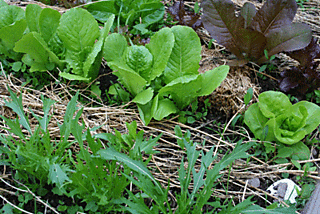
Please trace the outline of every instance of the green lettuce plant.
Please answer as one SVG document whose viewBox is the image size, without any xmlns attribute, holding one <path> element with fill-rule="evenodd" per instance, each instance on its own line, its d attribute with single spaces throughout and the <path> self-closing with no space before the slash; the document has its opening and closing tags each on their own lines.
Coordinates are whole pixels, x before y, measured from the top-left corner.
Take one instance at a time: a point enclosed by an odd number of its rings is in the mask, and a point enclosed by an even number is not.
<svg viewBox="0 0 320 214">
<path fill-rule="evenodd" d="M 201 57 L 201 45 L 200 40 L 196 33 L 191 28 L 184 26 L 177 26 L 170 28 L 164 28 L 159 31 L 151 38 L 150 43 L 145 46 L 139 46 L 135 45 L 129 46 L 124 36 L 116 33 L 112 34 L 106 38 L 104 49 L 104 56 L 107 61 L 109 66 L 115 71 L 114 74 L 118 76 L 121 82 L 134 98 L 132 101 L 137 104 L 141 118 L 146 125 L 153 119 L 160 120 L 169 115 L 177 112 L 191 103 L 196 97 L 211 94 L 217 86 L 218 87 L 225 78 L 229 70 L 228 65 L 221 66 L 201 74 L 198 73 L 199 64 Z"/>
<path fill-rule="evenodd" d="M 307 101 L 302 101 L 292 105 L 288 97 L 284 94 L 280 92 L 270 91 L 259 94 L 259 102 L 250 106 L 246 112 L 244 119 L 245 123 L 253 133 L 257 139 L 268 141 L 277 141 L 289 145 L 297 143 L 314 130 L 320 123 L 320 107 L 317 105 Z"/>
<path fill-rule="evenodd" d="M 7 5 L 4 1 L 0 0 L 0 58 L 3 54 L 2 58 L 7 58 L 12 59 L 18 61 L 21 59 L 21 54 L 14 51 L 13 50 L 15 43 L 22 37 L 24 32 L 27 27 L 27 24 L 25 18 L 25 13 L 23 9 L 19 7 L 11 5 Z"/>
<path fill-rule="evenodd" d="M 114 15 L 110 16 L 104 27 L 100 30 L 97 22 L 91 14 L 84 9 L 76 8 L 71 9 L 62 15 L 58 11 L 48 8 L 43 9 L 37 5 L 27 5 L 25 13 L 25 22 L 27 23 L 28 31 L 19 41 L 15 43 L 14 51 L 20 53 L 24 53 L 22 60 L 25 64 L 30 65 L 30 72 L 52 70 L 57 66 L 63 71 L 58 75 L 70 80 L 74 80 L 91 81 L 97 77 L 102 58 L 102 47 L 113 23 Z"/>
</svg>

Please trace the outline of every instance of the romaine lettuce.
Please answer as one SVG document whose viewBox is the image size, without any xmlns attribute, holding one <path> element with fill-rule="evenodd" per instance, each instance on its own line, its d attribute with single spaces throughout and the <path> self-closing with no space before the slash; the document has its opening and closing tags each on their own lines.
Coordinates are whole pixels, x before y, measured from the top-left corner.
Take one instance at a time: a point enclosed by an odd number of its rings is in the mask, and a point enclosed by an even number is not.
<svg viewBox="0 0 320 214">
<path fill-rule="evenodd" d="M 229 70 L 229 66 L 221 66 L 212 70 L 199 74 L 198 70 L 201 57 L 201 44 L 199 38 L 192 28 L 184 26 L 175 26 L 171 28 L 164 28 L 157 32 L 151 39 L 149 44 L 145 46 L 128 46 L 124 36 L 114 33 L 106 38 L 104 49 L 104 56 L 111 68 L 117 72 L 113 73 L 118 76 L 121 82 L 125 87 L 134 97 L 133 102 L 137 103 L 141 118 L 146 125 L 154 118 L 160 120 L 169 115 L 177 112 L 185 107 L 193 101 L 196 97 L 207 95 L 213 92 L 216 87 L 218 87 L 225 78 Z"/>
</svg>

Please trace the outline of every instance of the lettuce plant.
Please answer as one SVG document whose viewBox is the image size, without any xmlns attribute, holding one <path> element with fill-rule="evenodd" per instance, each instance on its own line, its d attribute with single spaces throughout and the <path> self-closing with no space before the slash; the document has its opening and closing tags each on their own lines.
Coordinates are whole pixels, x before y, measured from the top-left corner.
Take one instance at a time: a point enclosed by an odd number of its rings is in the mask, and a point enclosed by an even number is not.
<svg viewBox="0 0 320 214">
<path fill-rule="evenodd" d="M 292 105 L 288 97 L 284 94 L 280 92 L 270 91 L 259 94 L 259 102 L 250 106 L 246 112 L 244 119 L 245 123 L 253 133 L 257 139 L 269 141 L 277 141 L 282 143 L 291 145 L 296 143 L 303 139 L 306 135 L 312 132 L 320 123 L 320 107 L 313 103 L 306 101 L 302 101 Z"/>
<path fill-rule="evenodd" d="M 27 27 L 27 24 L 25 18 L 25 13 L 23 9 L 19 7 L 11 5 L 7 5 L 4 1 L 0 0 L 0 57 L 2 54 L 6 58 L 12 59 L 18 61 L 21 59 L 21 54 L 17 53 L 13 50 L 15 43 L 22 37 L 24 32 Z"/>
<path fill-rule="evenodd" d="M 78 8 L 71 9 L 61 16 L 59 12 L 48 8 L 43 9 L 37 5 L 28 5 L 25 14 L 25 21 L 28 27 L 28 31 L 19 41 L 15 43 L 13 50 L 19 53 L 24 53 L 22 60 L 25 64 L 30 65 L 30 72 L 52 70 L 57 66 L 63 71 L 58 75 L 70 80 L 74 80 L 91 81 L 97 77 L 102 58 L 102 48 L 106 37 L 113 23 L 114 17 L 112 15 L 101 31 L 97 22 L 92 15 L 85 10 Z"/>
<path fill-rule="evenodd" d="M 320 87 L 320 74 L 317 70 L 320 63 L 320 61 L 316 61 L 316 59 L 320 59 L 320 46 L 317 42 L 317 38 L 313 38 L 309 45 L 303 49 L 296 51 L 285 53 L 292 58 L 296 60 L 300 63 L 298 67 L 293 67 L 288 70 L 285 70 L 280 73 L 281 77 L 279 85 L 281 91 L 292 94 L 299 98 L 304 97 L 306 93 L 314 90 Z"/>
<path fill-rule="evenodd" d="M 190 11 L 186 11 L 184 8 L 184 1 L 181 0 L 174 2 L 173 6 L 169 7 L 168 10 L 168 11 L 171 15 L 175 21 L 178 21 L 178 24 L 181 25 L 185 25 L 191 27 L 195 30 L 196 30 L 201 27 L 203 27 L 203 25 L 200 19 L 200 15 L 197 13 Z"/>
<path fill-rule="evenodd" d="M 160 0 L 134 0 L 136 1 L 128 0 L 108 0 L 106 1 L 100 1 L 89 4 L 84 6 L 94 17 L 96 19 L 103 23 L 107 21 L 108 17 L 113 14 L 117 16 L 118 20 L 118 24 L 122 26 L 129 26 L 130 33 L 143 35 L 148 33 L 153 24 L 160 22 L 163 18 L 165 9 L 163 3 L 160 2 Z"/>
<path fill-rule="evenodd" d="M 285 51 L 294 51 L 305 47 L 311 42 L 311 30 L 308 25 L 300 23 L 292 23 L 297 10 L 297 4 L 295 0 L 267 0 L 263 6 L 257 11 L 255 7 L 252 3 L 246 2 L 241 9 L 239 16 L 236 16 L 235 11 L 236 7 L 231 0 L 206 0 L 202 3 L 203 11 L 202 20 L 205 28 L 209 31 L 210 35 L 220 44 L 224 46 L 241 60 L 250 61 L 261 63 L 267 60 L 264 54 L 264 50 L 267 50 L 268 58 L 278 53 Z"/>
<path fill-rule="evenodd" d="M 148 124 L 152 118 L 159 120 L 182 109 L 192 102 L 196 97 L 211 94 L 217 86 L 218 87 L 225 78 L 229 70 L 229 66 L 222 66 L 206 72 L 202 74 L 198 73 L 199 64 L 201 57 L 201 45 L 200 40 L 196 33 L 190 27 L 182 26 L 177 26 L 170 28 L 164 28 L 159 31 L 151 38 L 150 43 L 145 46 L 128 46 L 127 42 L 124 36 L 116 33 L 112 34 L 106 38 L 104 49 L 104 56 L 111 68 L 117 72 L 113 73 L 118 76 L 121 82 L 125 87 L 134 97 L 133 102 L 137 103 L 141 118 L 145 124 Z"/>
</svg>

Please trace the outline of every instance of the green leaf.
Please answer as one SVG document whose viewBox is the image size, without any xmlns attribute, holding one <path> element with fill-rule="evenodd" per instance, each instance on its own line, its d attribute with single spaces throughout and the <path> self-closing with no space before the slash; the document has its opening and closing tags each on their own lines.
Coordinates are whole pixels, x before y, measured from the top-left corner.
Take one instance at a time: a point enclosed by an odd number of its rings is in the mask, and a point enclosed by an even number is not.
<svg viewBox="0 0 320 214">
<path fill-rule="evenodd" d="M 90 80 L 94 80 L 98 75 L 100 66 L 101 66 L 102 56 L 102 51 L 101 51 L 104 44 L 104 42 L 109 32 L 114 20 L 114 15 L 112 15 L 105 24 L 103 29 L 101 31 L 99 39 L 94 45 L 92 52 L 89 54 L 86 60 L 83 65 L 83 72 L 84 72 L 83 76 L 87 78 L 90 78 Z"/>
<path fill-rule="evenodd" d="M 297 143 L 291 146 L 291 148 L 293 151 L 291 158 L 295 160 L 308 160 L 310 159 L 310 155 L 311 153 L 309 148 L 304 143 L 300 141 L 300 142 Z"/>
<path fill-rule="evenodd" d="M 76 80 L 89 82 L 91 80 L 88 78 L 84 77 L 80 75 L 77 75 L 64 72 L 60 72 L 59 75 L 60 76 L 66 79 L 71 80 Z"/>
<path fill-rule="evenodd" d="M 164 72 L 164 78 L 166 84 L 177 78 L 188 75 L 198 74 L 199 63 L 201 58 L 201 46 L 200 39 L 192 28 L 184 26 L 175 26 L 171 28 L 174 35 L 175 40 L 173 48 L 166 68 Z"/>
<path fill-rule="evenodd" d="M 291 147 L 284 146 L 278 150 L 278 153 L 276 157 L 281 158 L 288 158 L 292 156 L 290 155 L 292 155 L 294 151 Z"/>
<path fill-rule="evenodd" d="M 95 41 L 99 36 L 99 28 L 98 24 L 94 18 L 90 13 L 83 9 L 79 8 L 73 8 L 63 14 L 60 20 L 60 24 L 57 30 L 57 33 L 67 49 L 72 52 L 81 52 L 85 47 L 89 46 L 93 46 Z"/>
<path fill-rule="evenodd" d="M 320 123 L 320 107 L 317 105 L 313 103 L 306 101 L 301 101 L 293 105 L 293 109 L 299 109 L 300 106 L 304 106 L 307 109 L 308 115 L 306 119 L 305 125 L 303 128 L 306 132 L 308 134 L 315 130 L 319 125 Z"/>
<path fill-rule="evenodd" d="M 274 209 L 266 209 L 261 207 L 257 205 L 253 205 L 251 206 L 250 206 L 244 210 L 241 211 L 241 213 L 246 214 L 291 214 L 296 213 L 296 209 L 293 207 L 278 207 Z"/>
<path fill-rule="evenodd" d="M 250 87 L 247 91 L 247 92 L 244 97 L 244 101 L 245 105 L 248 105 L 251 99 L 252 99 L 253 93 L 253 89 Z"/>
<path fill-rule="evenodd" d="M 281 114 L 285 113 L 288 109 L 290 109 L 292 105 L 288 97 L 284 94 L 280 92 L 272 91 L 268 91 L 261 93 L 259 96 L 259 107 L 263 115 L 268 118 L 276 117 Z M 274 104 L 277 103 L 277 105 Z"/>
<path fill-rule="evenodd" d="M 144 124 L 144 125 L 148 125 L 153 117 L 153 109 L 155 108 L 152 106 L 158 103 L 158 96 L 156 96 L 153 100 L 143 105 L 141 104 L 137 104 L 138 109 L 139 113 L 141 119 Z"/>
<path fill-rule="evenodd" d="M 9 6 L 1 7 L 0 8 L 0 29 L 6 26 L 8 26 L 13 24 L 16 22 L 25 18 L 25 11 L 21 8 L 16 6 L 10 5 Z"/>
<path fill-rule="evenodd" d="M 122 57 L 125 51 L 128 46 L 127 42 L 124 36 L 115 32 L 107 37 L 104 46 L 104 57 L 105 59 L 108 63 L 111 62 L 118 65 L 118 66 L 123 64 L 124 62 L 122 61 L 124 61 Z"/>
<path fill-rule="evenodd" d="M 66 50 L 65 60 L 70 66 L 73 70 L 72 73 L 82 76 L 84 75 L 83 64 L 90 52 L 92 51 L 95 41 L 100 35 L 98 23 L 90 13 L 83 9 L 79 8 L 73 8 L 68 11 L 62 15 L 59 26 L 57 30 L 57 34 L 65 46 Z"/>
<path fill-rule="evenodd" d="M 38 32 L 39 34 L 39 21 L 40 14 L 42 10 L 42 9 L 39 5 L 35 4 L 28 4 L 26 8 L 25 17 L 26 15 L 27 24 L 30 31 L 31 32 Z"/>
<path fill-rule="evenodd" d="M 171 30 L 170 28 L 163 28 L 152 36 L 150 40 L 150 43 L 146 45 L 146 48 L 148 48 L 150 52 L 153 56 L 153 64 L 151 69 L 149 78 L 147 79 L 149 83 L 154 79 L 162 74 L 166 67 L 174 45 L 174 35 Z"/>
<path fill-rule="evenodd" d="M 30 70 L 31 72 L 36 71 L 44 71 L 48 70 L 48 65 L 52 63 L 54 63 L 58 65 L 58 66 L 62 66 L 63 62 L 59 60 L 59 58 L 50 50 L 45 42 L 42 38 L 39 33 L 35 32 L 31 32 L 23 36 L 16 44 L 14 48 L 14 51 L 19 52 L 26 53 L 33 59 Z"/>
<path fill-rule="evenodd" d="M 39 22 L 39 30 L 40 34 L 46 43 L 48 44 L 51 39 L 53 38 L 56 33 L 60 21 L 61 15 L 57 10 L 54 10 L 50 8 L 44 8 L 41 12 L 37 21 Z"/>
<path fill-rule="evenodd" d="M 170 115 L 170 114 L 177 113 L 179 111 L 176 106 L 174 102 L 169 99 L 162 99 L 158 101 L 158 103 L 157 108 L 153 114 L 153 116 L 155 119 L 160 121 L 162 119 Z"/>
<path fill-rule="evenodd" d="M 19 121 L 22 126 L 27 129 L 28 132 L 32 135 L 33 132 L 32 132 L 28 118 L 24 113 L 22 102 L 22 92 L 18 98 L 17 95 L 13 93 L 11 89 L 8 86 L 8 90 L 10 94 L 10 99 L 11 97 L 12 101 L 6 101 L 5 99 L 5 106 L 9 107 L 10 108 L 20 117 Z"/>
<path fill-rule="evenodd" d="M 152 55 L 146 47 L 142 46 L 133 45 L 133 46 L 128 47 L 125 52 L 125 61 L 130 68 L 134 71 L 140 74 L 140 76 L 147 80 L 149 79 L 150 71 L 153 61 L 153 57 Z"/>
<path fill-rule="evenodd" d="M 272 132 L 275 121 L 274 120 L 268 120 L 268 118 L 264 116 L 260 110 L 258 103 L 254 103 L 256 104 L 251 105 L 245 113 L 244 120 L 245 124 L 247 125 L 256 138 L 270 141 L 274 140 L 273 132 Z M 268 125 L 268 130 L 270 130 L 265 137 L 264 133 L 264 130 L 267 125 Z"/>
<path fill-rule="evenodd" d="M 4 7 L 9 5 L 3 0 L 0 0 L 0 7 Z"/>
<path fill-rule="evenodd" d="M 1 42 L 7 49 L 11 50 L 13 49 L 16 42 L 21 39 L 25 30 L 27 26 L 26 21 L 25 19 L 21 19 L 12 24 L 8 26 L 6 26 L 0 29 L 0 40 Z"/>
<path fill-rule="evenodd" d="M 137 95 L 132 101 L 133 102 L 138 103 L 144 105 L 148 103 L 153 97 L 154 92 L 153 91 L 151 88 L 147 88 L 149 89 L 144 90 L 138 94 Z"/>
<path fill-rule="evenodd" d="M 13 71 L 17 72 L 21 69 L 22 65 L 22 62 L 18 61 L 19 62 L 14 62 L 12 65 L 12 69 Z"/>
<path fill-rule="evenodd" d="M 49 177 L 49 183 L 53 183 L 57 185 L 60 189 L 66 181 L 70 182 L 71 181 L 68 177 L 65 171 L 66 170 L 65 167 L 63 167 L 61 168 L 60 164 L 52 164 L 51 166 L 50 164 L 48 179 Z"/>
<path fill-rule="evenodd" d="M 117 71 L 113 73 L 118 76 L 120 80 L 120 81 L 130 93 L 134 96 L 141 92 L 146 85 L 147 83 L 147 81 L 125 64 L 119 65 L 120 64 L 109 63 L 110 67 L 111 67 L 117 70 Z"/>
<path fill-rule="evenodd" d="M 222 65 L 218 67 L 217 67 L 212 70 L 210 70 L 200 74 L 201 78 L 201 83 L 199 83 L 199 88 L 201 89 L 197 96 L 203 96 L 211 94 L 222 82 L 227 76 L 227 75 L 229 71 L 229 66 L 227 65 Z M 199 90 L 197 89 L 192 89 L 195 90 Z"/>
<path fill-rule="evenodd" d="M 138 161 L 130 159 L 127 155 L 117 152 L 114 148 L 110 147 L 111 148 L 104 149 L 97 152 L 97 155 L 99 155 L 99 157 L 105 160 L 113 160 L 120 161 L 127 165 L 130 169 L 135 171 L 149 178 L 156 186 L 162 193 L 162 188 L 159 184 L 155 179 L 148 169 L 144 165 L 141 161 Z"/>
<path fill-rule="evenodd" d="M 90 4 L 84 5 L 84 9 L 85 7 L 94 17 L 96 19 L 103 23 L 107 21 L 112 14 L 118 14 L 118 12 L 116 9 L 114 0 L 106 0 L 108 1 L 103 1 L 93 2 Z"/>
<path fill-rule="evenodd" d="M 201 90 L 201 76 L 199 75 L 185 75 L 174 80 L 159 90 L 159 96 L 164 96 L 168 94 L 170 94 L 172 98 L 176 103 L 177 107 L 180 109 L 182 109 L 193 101 Z"/>
</svg>

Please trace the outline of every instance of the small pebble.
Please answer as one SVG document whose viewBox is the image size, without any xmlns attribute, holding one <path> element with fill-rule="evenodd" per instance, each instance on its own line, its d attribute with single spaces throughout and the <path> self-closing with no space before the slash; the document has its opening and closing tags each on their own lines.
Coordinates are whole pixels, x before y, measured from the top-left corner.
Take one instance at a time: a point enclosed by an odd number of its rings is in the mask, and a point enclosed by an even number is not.
<svg viewBox="0 0 320 214">
<path fill-rule="evenodd" d="M 248 179 L 248 184 L 252 186 L 257 188 L 258 187 L 260 186 L 260 182 L 259 178 L 253 178 L 249 180 Z"/>
</svg>

